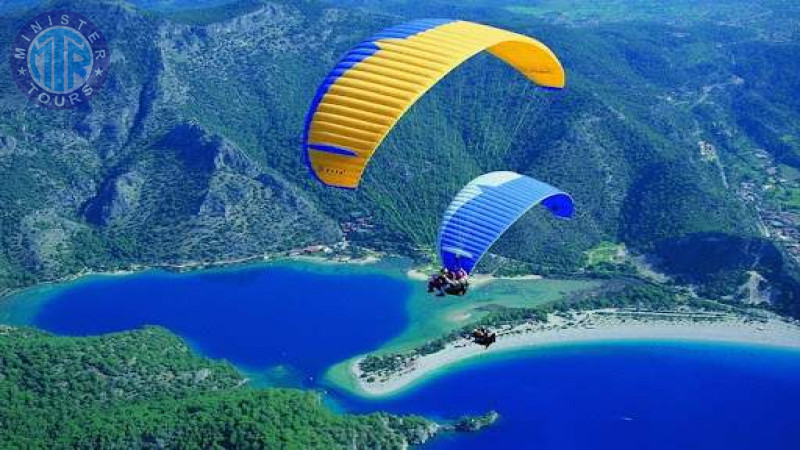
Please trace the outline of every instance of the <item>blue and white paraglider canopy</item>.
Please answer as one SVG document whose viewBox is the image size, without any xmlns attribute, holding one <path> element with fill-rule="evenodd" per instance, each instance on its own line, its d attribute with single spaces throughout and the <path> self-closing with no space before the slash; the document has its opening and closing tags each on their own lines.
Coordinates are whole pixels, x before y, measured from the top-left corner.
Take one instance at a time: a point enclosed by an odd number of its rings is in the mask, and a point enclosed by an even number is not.
<svg viewBox="0 0 800 450">
<path fill-rule="evenodd" d="M 463 269 L 470 273 L 493 244 L 505 231 L 535 205 L 541 204 L 557 217 L 564 218 L 572 218 L 574 211 L 573 200 L 568 194 L 554 187 L 530 177 L 507 171 L 498 171 L 481 175 L 470 182 L 458 193 L 445 212 L 438 238 L 438 249 L 443 266 L 451 270 Z"/>
</svg>

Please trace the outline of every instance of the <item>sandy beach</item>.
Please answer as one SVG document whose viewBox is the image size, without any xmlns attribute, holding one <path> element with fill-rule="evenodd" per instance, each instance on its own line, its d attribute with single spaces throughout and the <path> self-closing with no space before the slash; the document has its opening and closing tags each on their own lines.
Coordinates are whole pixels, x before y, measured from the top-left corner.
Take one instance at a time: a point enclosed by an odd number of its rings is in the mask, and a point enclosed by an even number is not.
<svg viewBox="0 0 800 450">
<path fill-rule="evenodd" d="M 463 339 L 450 343 L 442 351 L 419 357 L 409 356 L 400 370 L 389 373 L 373 373 L 363 379 L 358 359 L 351 364 L 350 370 L 360 394 L 370 396 L 386 396 L 397 392 L 453 364 L 516 349 L 542 347 L 555 344 L 590 342 L 662 340 L 753 344 L 793 348 L 800 349 L 800 326 L 777 319 L 762 321 L 749 321 L 733 315 L 709 315 L 703 321 L 686 314 L 647 314 L 647 319 L 642 319 L 633 314 L 614 310 L 602 310 L 577 313 L 569 319 L 552 315 L 547 323 L 526 324 L 499 330 L 496 344 L 487 349 Z"/>
<path fill-rule="evenodd" d="M 525 280 L 539 280 L 544 278 L 541 276 L 532 274 L 509 277 L 484 274 L 477 274 L 469 276 L 470 282 L 470 287 L 475 288 L 489 283 L 496 280 L 514 280 L 518 281 Z M 430 274 L 425 272 L 420 269 L 411 269 L 406 272 L 409 279 L 420 281 L 428 281 L 433 271 L 432 269 Z"/>
</svg>

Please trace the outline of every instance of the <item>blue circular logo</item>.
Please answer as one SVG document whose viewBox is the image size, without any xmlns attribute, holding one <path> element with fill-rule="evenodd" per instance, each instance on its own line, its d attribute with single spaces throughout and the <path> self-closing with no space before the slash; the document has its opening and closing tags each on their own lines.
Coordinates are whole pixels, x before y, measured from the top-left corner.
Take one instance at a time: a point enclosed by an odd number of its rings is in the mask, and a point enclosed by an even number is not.
<svg viewBox="0 0 800 450">
<path fill-rule="evenodd" d="M 78 107 L 86 103 L 99 91 L 106 79 L 110 62 L 110 53 L 107 41 L 95 24 L 85 17 L 75 12 L 64 10 L 46 12 L 37 16 L 25 24 L 20 30 L 12 44 L 10 60 L 13 77 L 20 90 L 27 95 L 30 100 L 42 106 L 53 109 L 65 109 Z"/>
</svg>

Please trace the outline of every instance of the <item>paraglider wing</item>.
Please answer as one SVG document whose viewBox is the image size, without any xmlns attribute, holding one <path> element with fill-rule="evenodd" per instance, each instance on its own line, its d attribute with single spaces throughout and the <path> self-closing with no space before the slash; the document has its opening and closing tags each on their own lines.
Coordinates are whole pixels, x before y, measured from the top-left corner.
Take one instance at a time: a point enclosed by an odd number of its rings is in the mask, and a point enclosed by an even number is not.
<svg viewBox="0 0 800 450">
<path fill-rule="evenodd" d="M 370 158 L 394 125 L 419 98 L 449 72 L 474 55 L 485 50 L 511 65 L 536 84 L 550 88 L 563 88 L 565 81 L 564 70 L 556 57 L 545 45 L 530 37 L 472 22 L 441 19 L 423 19 L 386 29 L 350 50 L 332 70 L 317 91 L 307 115 L 304 133 L 304 156 L 311 173 L 324 184 L 346 188 L 356 188 Z"/>
<path fill-rule="evenodd" d="M 574 211 L 573 201 L 569 195 L 541 181 L 512 172 L 502 171 L 488 173 L 475 178 L 458 193 L 445 212 L 439 233 L 438 248 L 443 265 L 452 271 L 461 268 L 470 273 L 494 242 L 514 223 L 535 205 L 541 204 L 557 217 L 564 218 L 571 218 Z"/>
</svg>

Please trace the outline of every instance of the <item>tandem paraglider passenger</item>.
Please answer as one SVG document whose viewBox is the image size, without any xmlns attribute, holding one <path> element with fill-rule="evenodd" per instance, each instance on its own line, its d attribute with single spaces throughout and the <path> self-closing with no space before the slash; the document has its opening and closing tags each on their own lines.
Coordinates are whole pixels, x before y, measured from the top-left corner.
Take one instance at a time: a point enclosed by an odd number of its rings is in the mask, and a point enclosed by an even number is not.
<svg viewBox="0 0 800 450">
<path fill-rule="evenodd" d="M 447 268 L 442 268 L 438 273 L 431 275 L 428 284 L 428 293 L 436 291 L 438 296 L 442 297 L 446 295 L 465 295 L 468 289 L 469 283 L 469 278 L 467 273 L 464 269 L 459 269 L 452 271 Z"/>
<path fill-rule="evenodd" d="M 442 268 L 439 272 L 431 275 L 428 282 L 428 287 L 427 292 L 431 293 L 435 291 L 437 292 L 437 296 L 445 296 L 444 287 L 446 284 L 446 269 Z"/>
</svg>

